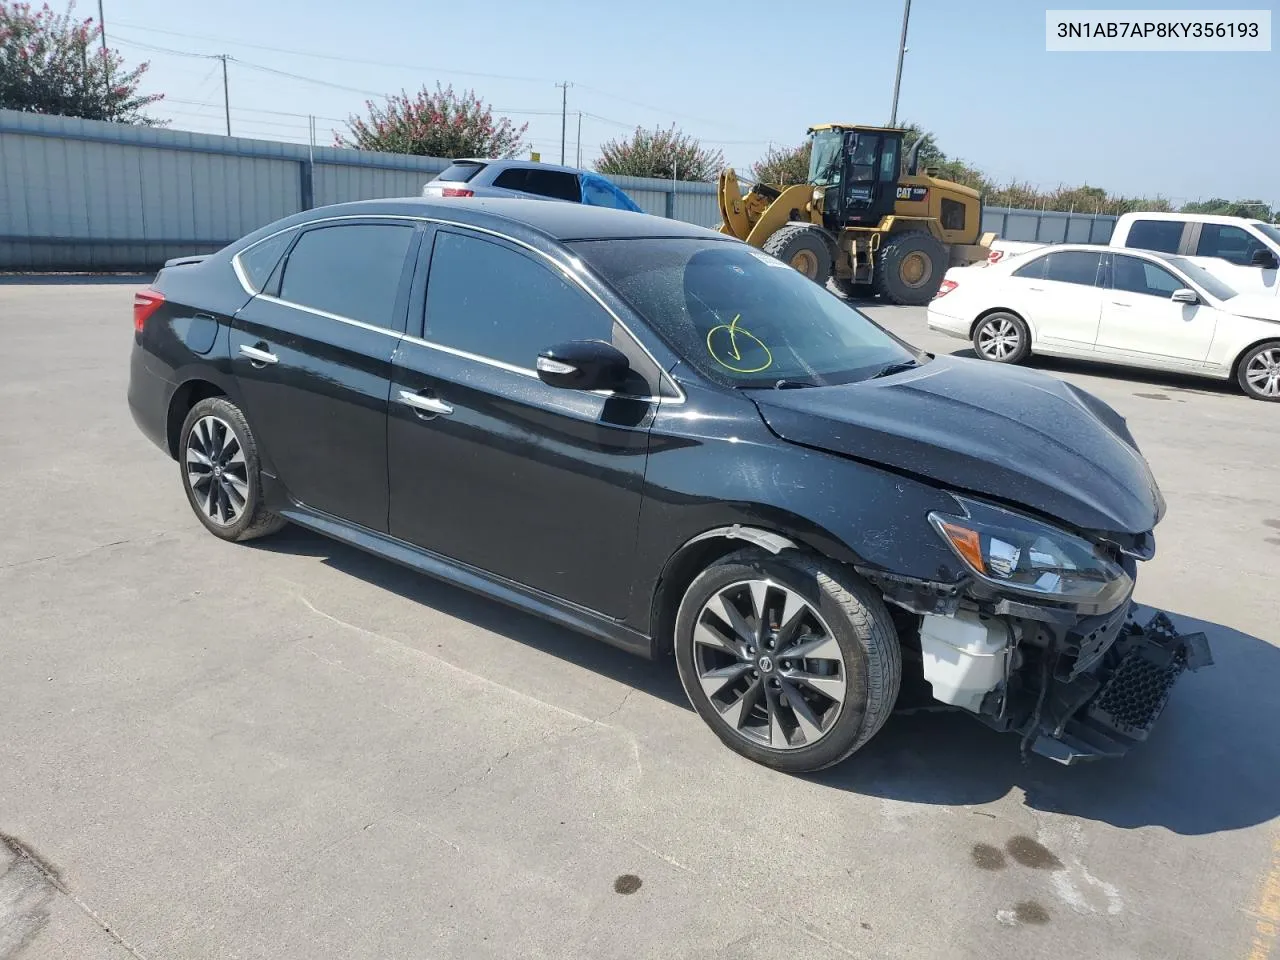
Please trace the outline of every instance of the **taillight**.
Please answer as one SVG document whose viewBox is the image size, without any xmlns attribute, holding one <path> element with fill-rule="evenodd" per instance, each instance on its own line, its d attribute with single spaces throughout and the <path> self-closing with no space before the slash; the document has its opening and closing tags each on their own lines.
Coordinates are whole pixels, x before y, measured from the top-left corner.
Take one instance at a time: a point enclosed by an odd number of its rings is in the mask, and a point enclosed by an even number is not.
<svg viewBox="0 0 1280 960">
<path fill-rule="evenodd" d="M 442 197 L 474 197 L 474 191 L 466 188 L 446 187 L 442 189 Z"/>
<path fill-rule="evenodd" d="M 935 299 L 941 298 L 955 289 L 958 285 L 957 281 L 949 280 L 943 280 L 934 298 Z"/>
<path fill-rule="evenodd" d="M 165 297 L 159 292 L 149 289 L 135 293 L 133 305 L 135 332 L 139 333 L 143 331 L 146 322 L 165 302 Z"/>
</svg>

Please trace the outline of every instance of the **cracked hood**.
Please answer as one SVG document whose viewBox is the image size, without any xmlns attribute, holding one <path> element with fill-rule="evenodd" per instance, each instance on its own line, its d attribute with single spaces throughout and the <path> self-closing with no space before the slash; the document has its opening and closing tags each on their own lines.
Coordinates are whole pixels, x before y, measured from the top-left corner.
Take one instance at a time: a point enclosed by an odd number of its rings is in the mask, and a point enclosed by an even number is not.
<svg viewBox="0 0 1280 960">
<path fill-rule="evenodd" d="M 837 386 L 747 392 L 771 430 L 785 440 L 915 474 L 958 489 L 1029 508 L 1082 530 L 1136 535 L 1152 530 L 1166 507 L 1155 480 L 1123 420 L 1109 405 L 1077 387 L 1038 372 L 940 355 L 914 370 L 884 378 Z"/>
</svg>

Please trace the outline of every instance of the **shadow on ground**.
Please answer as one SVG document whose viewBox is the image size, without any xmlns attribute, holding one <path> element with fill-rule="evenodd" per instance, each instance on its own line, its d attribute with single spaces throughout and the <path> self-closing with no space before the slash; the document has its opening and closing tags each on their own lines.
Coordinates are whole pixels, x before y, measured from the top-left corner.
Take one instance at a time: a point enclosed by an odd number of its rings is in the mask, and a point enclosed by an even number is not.
<svg viewBox="0 0 1280 960">
<path fill-rule="evenodd" d="M 962 713 L 897 714 L 858 755 L 812 779 L 832 788 L 906 802 L 952 806 L 986 804 L 1020 789 L 1028 806 L 1125 827 L 1157 825 L 1187 836 L 1239 829 L 1280 817 L 1280 647 L 1221 625 L 1172 614 L 1181 630 L 1208 634 L 1216 665 L 1181 679 L 1151 739 L 1122 759 L 1063 767 L 1036 755 L 1022 763 L 1017 736 L 997 734 Z M 689 710 L 672 663 L 652 663 L 502 605 L 293 526 L 280 535 L 254 544 L 261 549 L 318 557 L 334 568 L 433 609 L 573 663 Z M 690 736 L 699 734 L 697 717 L 689 713 Z M 918 704 L 918 684 L 910 692 Z"/>
</svg>

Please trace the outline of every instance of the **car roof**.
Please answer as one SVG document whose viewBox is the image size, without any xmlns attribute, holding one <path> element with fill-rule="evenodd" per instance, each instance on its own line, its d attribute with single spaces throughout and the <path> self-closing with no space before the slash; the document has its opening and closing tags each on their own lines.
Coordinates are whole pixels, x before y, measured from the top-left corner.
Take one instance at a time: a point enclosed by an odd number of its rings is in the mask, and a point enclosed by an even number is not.
<svg viewBox="0 0 1280 960">
<path fill-rule="evenodd" d="M 450 164 L 476 164 L 498 169 L 519 168 L 545 170 L 575 174 L 586 174 L 591 172 L 582 169 L 530 160 L 517 159 L 454 158 Z"/>
<path fill-rule="evenodd" d="M 729 240 L 724 234 L 678 220 L 604 207 L 536 199 L 496 198 L 441 198 L 409 197 L 350 202 L 311 209 L 305 217 L 289 218 L 300 224 L 333 216 L 402 216 L 443 219 L 456 223 L 509 233 L 512 226 L 529 228 L 557 241 L 598 239 L 655 238 L 687 238 Z"/>
<path fill-rule="evenodd" d="M 1265 223 L 1260 219 L 1217 214 L 1184 213 L 1176 212 L 1133 212 L 1122 215 L 1120 219 L 1129 221 L 1139 219 L 1159 220 L 1183 222 L 1189 221 L 1233 225 L 1243 223 L 1254 225 Z"/>
</svg>

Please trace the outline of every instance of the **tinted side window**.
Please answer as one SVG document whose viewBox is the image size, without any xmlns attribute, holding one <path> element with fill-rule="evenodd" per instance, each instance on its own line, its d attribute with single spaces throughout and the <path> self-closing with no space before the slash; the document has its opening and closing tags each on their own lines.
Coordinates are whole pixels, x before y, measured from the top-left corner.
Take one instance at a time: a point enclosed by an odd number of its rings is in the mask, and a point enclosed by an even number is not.
<svg viewBox="0 0 1280 960">
<path fill-rule="evenodd" d="M 410 225 L 378 224 L 349 224 L 315 229 L 303 234 L 291 252 L 285 267 L 280 294 L 282 300 L 382 327 L 395 328 L 394 308 L 406 255 L 415 228 Z"/>
<path fill-rule="evenodd" d="M 262 241 L 241 253 L 238 258 L 242 270 L 252 289 L 256 292 L 261 292 L 282 256 L 295 235 L 295 231 L 289 230 L 269 239 Z"/>
<path fill-rule="evenodd" d="M 559 199 L 580 202 L 581 196 L 578 178 L 573 174 L 550 170 L 528 169 L 526 185 L 523 189 L 529 192 Z"/>
<path fill-rule="evenodd" d="M 513 168 L 501 171 L 494 180 L 494 187 L 522 191 L 528 190 L 526 183 L 529 171 L 519 168 Z"/>
<path fill-rule="evenodd" d="M 1096 283 L 1101 257 L 1100 253 L 1081 251 L 1064 251 L 1050 254 L 1045 258 L 1046 262 L 1044 278 L 1048 280 L 1088 286 L 1092 286 Z"/>
<path fill-rule="evenodd" d="M 1047 256 L 1041 256 L 1020 267 L 1012 273 L 1014 277 L 1039 280 L 1044 278 L 1045 268 L 1047 260 Z"/>
<path fill-rule="evenodd" d="M 587 204 L 618 209 L 627 209 L 620 200 L 616 193 L 606 184 L 591 178 L 584 178 L 582 187 L 583 195 L 583 202 Z"/>
<path fill-rule="evenodd" d="M 532 371 L 538 354 L 548 346 L 577 339 L 613 340 L 613 319 L 603 308 L 552 270 L 520 252 L 487 240 L 442 231 L 437 234 L 432 254 L 426 299 L 425 338 L 432 342 Z"/>
<path fill-rule="evenodd" d="M 1202 225 L 1200 237 L 1196 250 L 1196 255 L 1207 257 L 1218 257 L 1240 265 L 1249 265 L 1254 252 L 1264 248 L 1262 242 L 1240 227 L 1207 223 Z"/>
<path fill-rule="evenodd" d="M 1186 284 L 1169 271 L 1157 265 L 1135 257 L 1116 255 L 1114 259 L 1113 276 L 1113 285 L 1115 289 L 1140 294 L 1169 298 L 1175 290 L 1186 288 Z"/>
<path fill-rule="evenodd" d="M 1183 222 L 1176 221 L 1154 220 L 1136 220 L 1132 225 L 1124 245 L 1133 248 L 1172 253 L 1178 253 L 1184 226 Z"/>
</svg>

